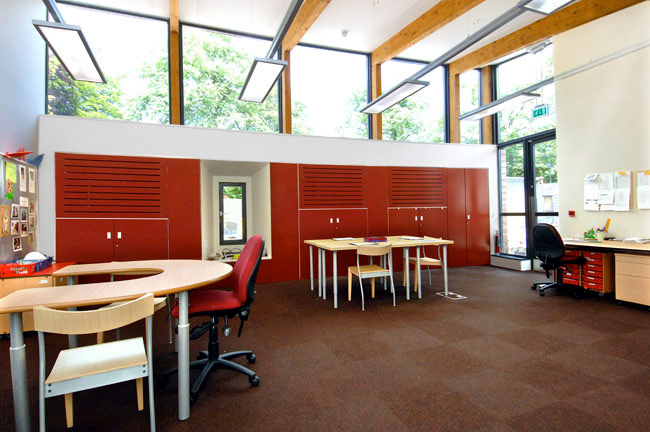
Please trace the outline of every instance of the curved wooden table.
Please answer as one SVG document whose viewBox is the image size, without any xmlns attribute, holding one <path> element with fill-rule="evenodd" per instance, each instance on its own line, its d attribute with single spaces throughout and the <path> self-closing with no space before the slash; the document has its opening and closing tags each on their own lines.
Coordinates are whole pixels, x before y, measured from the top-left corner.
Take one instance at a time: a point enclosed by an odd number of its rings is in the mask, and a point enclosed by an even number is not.
<svg viewBox="0 0 650 432">
<path fill-rule="evenodd" d="M 20 290 L 0 299 L 0 314 L 10 313 L 11 343 L 10 354 L 16 427 L 17 431 L 30 431 L 29 402 L 27 386 L 26 357 L 22 325 L 22 313 L 32 310 L 34 306 L 41 305 L 54 308 L 73 308 L 79 306 L 101 305 L 113 302 L 134 299 L 151 292 L 156 296 L 179 293 L 178 358 L 178 374 L 179 378 L 178 395 L 179 420 L 184 420 L 190 417 L 189 398 L 189 349 L 188 292 L 193 289 L 207 285 L 226 278 L 232 271 L 232 267 L 224 263 L 213 261 L 187 260 L 154 260 L 149 261 L 116 262 L 96 264 L 71 265 L 54 273 L 54 277 L 68 277 L 71 284 L 76 276 L 103 274 L 154 274 L 143 278 L 121 281 Z"/>
</svg>

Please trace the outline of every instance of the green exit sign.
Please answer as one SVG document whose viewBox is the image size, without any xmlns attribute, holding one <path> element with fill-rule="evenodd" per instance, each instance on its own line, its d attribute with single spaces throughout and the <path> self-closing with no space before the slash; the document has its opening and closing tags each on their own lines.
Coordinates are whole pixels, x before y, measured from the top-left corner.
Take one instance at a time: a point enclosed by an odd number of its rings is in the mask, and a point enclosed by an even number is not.
<svg viewBox="0 0 650 432">
<path fill-rule="evenodd" d="M 549 113 L 549 107 L 548 103 L 543 105 L 539 105 L 534 108 L 532 112 L 532 118 L 536 118 L 548 115 Z"/>
</svg>

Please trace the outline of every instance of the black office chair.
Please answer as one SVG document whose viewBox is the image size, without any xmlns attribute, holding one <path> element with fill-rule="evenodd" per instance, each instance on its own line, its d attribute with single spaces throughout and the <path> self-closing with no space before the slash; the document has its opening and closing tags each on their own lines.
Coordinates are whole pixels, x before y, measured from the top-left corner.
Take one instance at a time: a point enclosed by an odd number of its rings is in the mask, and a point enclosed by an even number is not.
<svg viewBox="0 0 650 432">
<path fill-rule="evenodd" d="M 563 272 L 568 271 L 565 265 L 572 264 L 583 264 L 587 261 L 581 256 L 569 256 L 565 255 L 565 247 L 560 235 L 553 225 L 544 223 L 540 223 L 533 226 L 532 233 L 534 254 L 541 262 L 541 266 L 546 272 L 546 277 L 550 279 L 550 270 L 556 271 L 557 277 L 557 281 L 548 281 L 536 282 L 531 285 L 532 290 L 538 289 L 540 296 L 544 296 L 544 291 L 550 288 L 562 288 L 570 291 L 574 298 L 579 299 L 584 292 L 584 288 L 580 286 L 561 283 Z"/>
</svg>

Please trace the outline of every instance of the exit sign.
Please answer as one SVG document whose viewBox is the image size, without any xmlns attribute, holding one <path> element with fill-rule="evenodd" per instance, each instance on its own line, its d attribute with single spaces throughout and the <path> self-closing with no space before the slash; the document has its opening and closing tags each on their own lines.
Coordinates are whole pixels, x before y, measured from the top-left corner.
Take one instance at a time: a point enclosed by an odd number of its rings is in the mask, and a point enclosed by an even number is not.
<svg viewBox="0 0 650 432">
<path fill-rule="evenodd" d="M 536 118 L 548 115 L 549 113 L 549 105 L 547 104 L 542 104 L 544 105 L 539 105 L 535 107 L 532 111 L 532 118 Z"/>
</svg>

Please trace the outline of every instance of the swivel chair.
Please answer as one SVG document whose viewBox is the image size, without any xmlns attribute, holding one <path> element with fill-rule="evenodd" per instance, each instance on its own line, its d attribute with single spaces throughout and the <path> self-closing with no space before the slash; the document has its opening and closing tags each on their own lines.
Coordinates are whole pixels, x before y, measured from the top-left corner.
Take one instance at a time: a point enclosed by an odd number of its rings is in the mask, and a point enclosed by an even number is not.
<svg viewBox="0 0 650 432">
<path fill-rule="evenodd" d="M 540 223 L 533 226 L 532 233 L 534 254 L 541 262 L 541 266 L 546 272 L 547 278 L 549 278 L 551 270 L 555 271 L 557 276 L 555 281 L 546 281 L 536 282 L 531 285 L 532 290 L 538 289 L 540 296 L 544 296 L 544 291 L 550 288 L 561 288 L 569 290 L 575 299 L 579 299 L 585 290 L 581 286 L 564 284 L 562 281 L 563 272 L 568 270 L 565 265 L 574 264 L 582 265 L 586 262 L 585 258 L 580 256 L 569 256 L 565 255 L 565 247 L 560 235 L 553 225 L 544 223 Z"/>
<path fill-rule="evenodd" d="M 247 350 L 220 354 L 217 324 L 220 317 L 224 320 L 223 332 L 226 337 L 231 333 L 227 320 L 239 316 L 240 324 L 237 337 L 241 336 L 244 323 L 249 317 L 251 305 L 255 297 L 255 284 L 264 248 L 264 240 L 261 235 L 255 235 L 248 240 L 235 264 L 230 280 L 232 284 L 233 291 L 228 291 L 213 289 L 197 290 L 190 292 L 189 317 L 206 316 L 211 319 L 200 326 L 193 328 L 190 334 L 190 339 L 197 339 L 209 331 L 209 341 L 208 350 L 200 353 L 198 359 L 190 363 L 190 368 L 202 368 L 201 373 L 193 384 L 190 393 L 190 403 L 198 401 L 198 393 L 209 373 L 218 369 L 230 369 L 247 375 L 252 386 L 257 387 L 261 381 L 255 372 L 231 360 L 239 357 L 246 356 L 249 363 L 254 363 L 256 358 L 252 350 Z M 179 315 L 178 304 L 172 310 L 172 316 L 177 319 Z M 164 376 L 177 372 L 176 368 L 165 372 Z"/>
</svg>

